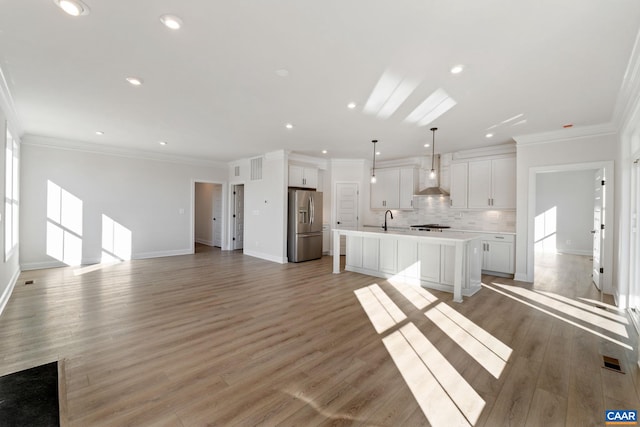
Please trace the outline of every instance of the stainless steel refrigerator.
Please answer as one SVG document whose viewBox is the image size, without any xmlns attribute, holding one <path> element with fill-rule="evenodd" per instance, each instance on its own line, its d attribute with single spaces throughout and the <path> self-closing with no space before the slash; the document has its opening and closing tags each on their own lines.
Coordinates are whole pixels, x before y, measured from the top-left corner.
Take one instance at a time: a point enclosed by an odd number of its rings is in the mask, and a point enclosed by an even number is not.
<svg viewBox="0 0 640 427">
<path fill-rule="evenodd" d="M 299 189 L 289 189 L 288 196 L 288 260 L 291 262 L 298 262 L 321 258 L 322 256 L 322 223 L 323 195 L 321 192 L 303 190 Z"/>
</svg>

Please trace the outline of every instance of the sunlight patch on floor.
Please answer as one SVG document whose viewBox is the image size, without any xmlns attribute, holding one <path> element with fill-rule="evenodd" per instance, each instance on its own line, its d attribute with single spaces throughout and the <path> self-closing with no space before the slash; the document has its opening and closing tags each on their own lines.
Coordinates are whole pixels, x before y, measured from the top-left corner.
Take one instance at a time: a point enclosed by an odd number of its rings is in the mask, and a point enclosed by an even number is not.
<svg viewBox="0 0 640 427">
<path fill-rule="evenodd" d="M 510 294 L 506 292 L 483 283 L 482 286 L 493 291 L 530 307 L 537 310 L 571 325 L 593 334 L 594 335 L 618 345 L 629 350 L 634 350 L 631 346 L 623 342 L 619 341 L 597 331 L 595 331 L 578 323 L 563 317 L 550 311 Z"/>
<path fill-rule="evenodd" d="M 367 287 L 358 289 L 354 291 L 357 298 L 368 316 L 376 331 L 379 335 L 407 318 L 406 316 L 376 283 Z"/>
<path fill-rule="evenodd" d="M 425 314 L 430 320 L 468 354 L 497 379 L 501 374 L 506 366 L 506 362 L 472 334 L 468 332 L 446 315 L 439 308 L 439 306 L 428 311 Z"/>
<path fill-rule="evenodd" d="M 402 376 L 431 425 L 436 427 L 473 425 L 468 420 L 430 370 L 414 348 L 414 344 L 421 352 L 432 347 L 430 343 L 425 343 L 426 339 L 411 323 L 399 330 L 394 332 L 382 340 Z M 476 419 L 485 403 L 470 386 L 468 387 L 473 392 L 470 404 L 461 404 L 470 415 L 469 416 Z M 466 383 L 453 368 L 447 370 L 447 374 L 454 372 L 456 376 L 446 379 L 445 383 L 451 388 L 451 383 Z M 452 391 L 453 395 L 459 395 L 466 387 L 458 385 L 458 390 L 454 385 Z M 444 360 L 444 364 L 449 365 L 442 356 L 438 357 L 434 355 L 432 359 Z M 441 370 L 443 366 L 431 366 L 436 371 Z M 416 335 L 422 337 L 416 340 Z M 479 400 L 474 399 L 475 395 Z"/>
<path fill-rule="evenodd" d="M 563 302 L 570 305 L 574 306 L 578 308 L 612 320 L 620 323 L 626 325 L 630 324 L 628 320 L 625 316 L 609 312 L 596 307 L 592 304 L 586 304 L 563 296 L 558 294 L 546 291 L 537 290 L 535 292 L 543 294 L 549 297 Z"/>
<path fill-rule="evenodd" d="M 412 285 L 404 283 L 394 282 L 390 281 L 391 285 L 399 292 L 418 309 L 421 310 L 425 308 L 438 300 L 438 298 L 436 297 L 427 290 L 418 285 Z"/>
<path fill-rule="evenodd" d="M 560 312 L 566 315 L 600 328 L 604 329 L 610 332 L 625 338 L 629 338 L 627 330 L 625 326 L 611 320 L 603 318 L 602 316 L 595 314 L 541 294 L 530 290 L 514 286 L 509 286 L 497 283 L 492 283 L 492 285 L 521 296 L 555 310 Z"/>
</svg>

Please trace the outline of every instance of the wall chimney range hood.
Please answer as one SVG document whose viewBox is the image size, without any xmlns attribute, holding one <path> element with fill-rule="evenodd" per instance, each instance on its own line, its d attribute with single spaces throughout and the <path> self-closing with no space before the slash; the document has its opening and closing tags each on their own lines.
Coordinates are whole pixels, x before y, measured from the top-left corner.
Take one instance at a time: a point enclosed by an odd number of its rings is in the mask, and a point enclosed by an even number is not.
<svg viewBox="0 0 640 427">
<path fill-rule="evenodd" d="M 447 197 L 450 195 L 447 191 L 440 187 L 440 177 L 441 173 L 440 166 L 440 155 L 433 155 L 433 162 L 434 168 L 436 172 L 435 179 L 429 182 L 430 186 L 421 190 L 414 194 L 416 196 L 438 196 Z"/>
</svg>

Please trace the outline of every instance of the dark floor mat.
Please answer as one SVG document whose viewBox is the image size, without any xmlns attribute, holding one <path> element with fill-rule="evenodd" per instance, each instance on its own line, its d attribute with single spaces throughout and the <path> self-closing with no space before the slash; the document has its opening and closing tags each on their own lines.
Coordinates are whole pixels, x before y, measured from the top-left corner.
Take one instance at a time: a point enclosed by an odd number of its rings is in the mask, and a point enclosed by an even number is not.
<svg viewBox="0 0 640 427">
<path fill-rule="evenodd" d="M 35 426 L 42 427 L 59 426 L 58 373 L 57 361 L 0 377 L 0 426 L 5 427 L 22 426 Z"/>
</svg>

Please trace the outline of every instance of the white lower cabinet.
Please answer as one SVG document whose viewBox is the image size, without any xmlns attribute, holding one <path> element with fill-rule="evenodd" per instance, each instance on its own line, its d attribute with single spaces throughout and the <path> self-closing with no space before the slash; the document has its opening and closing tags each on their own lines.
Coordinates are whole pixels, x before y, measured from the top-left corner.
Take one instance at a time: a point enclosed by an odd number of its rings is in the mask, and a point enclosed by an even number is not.
<svg viewBox="0 0 640 427">
<path fill-rule="evenodd" d="M 363 237 L 355 236 L 348 236 L 346 240 L 346 257 L 345 264 L 358 268 L 363 268 Z"/>
<path fill-rule="evenodd" d="M 397 247 L 398 243 L 396 239 L 381 238 L 383 239 L 379 239 L 380 245 L 379 270 L 385 273 L 392 274 L 396 274 L 398 270 L 397 269 Z"/>
<path fill-rule="evenodd" d="M 374 270 L 378 270 L 380 265 L 379 263 L 380 239 L 365 237 L 363 238 L 362 259 L 362 267 L 366 269 Z"/>
<path fill-rule="evenodd" d="M 454 292 L 456 272 L 456 248 L 460 248 L 461 264 L 458 272 L 460 279 L 460 294 L 466 296 L 472 295 L 481 288 L 481 266 L 483 254 L 480 239 L 461 238 L 458 242 L 451 242 L 450 238 L 429 237 L 417 239 L 413 236 L 409 236 L 363 232 L 347 232 L 347 255 L 345 269 L 384 278 L 397 278 L 406 282 L 449 292 Z"/>
<path fill-rule="evenodd" d="M 419 245 L 419 251 L 420 279 L 431 282 L 440 282 L 441 258 L 441 245 L 437 244 L 421 243 Z"/>
<path fill-rule="evenodd" d="M 397 244 L 397 271 L 400 276 L 411 279 L 419 279 L 420 271 L 419 269 L 420 263 L 418 259 L 418 246 L 417 242 L 400 240 Z"/>
<path fill-rule="evenodd" d="M 441 246 L 441 258 L 442 262 L 441 275 L 440 282 L 447 285 L 453 286 L 454 282 L 455 274 L 455 248 L 450 246 Z"/>
<path fill-rule="evenodd" d="M 486 234 L 482 236 L 482 270 L 488 272 L 501 273 L 510 275 L 514 274 L 514 235 L 492 234 Z"/>
</svg>

